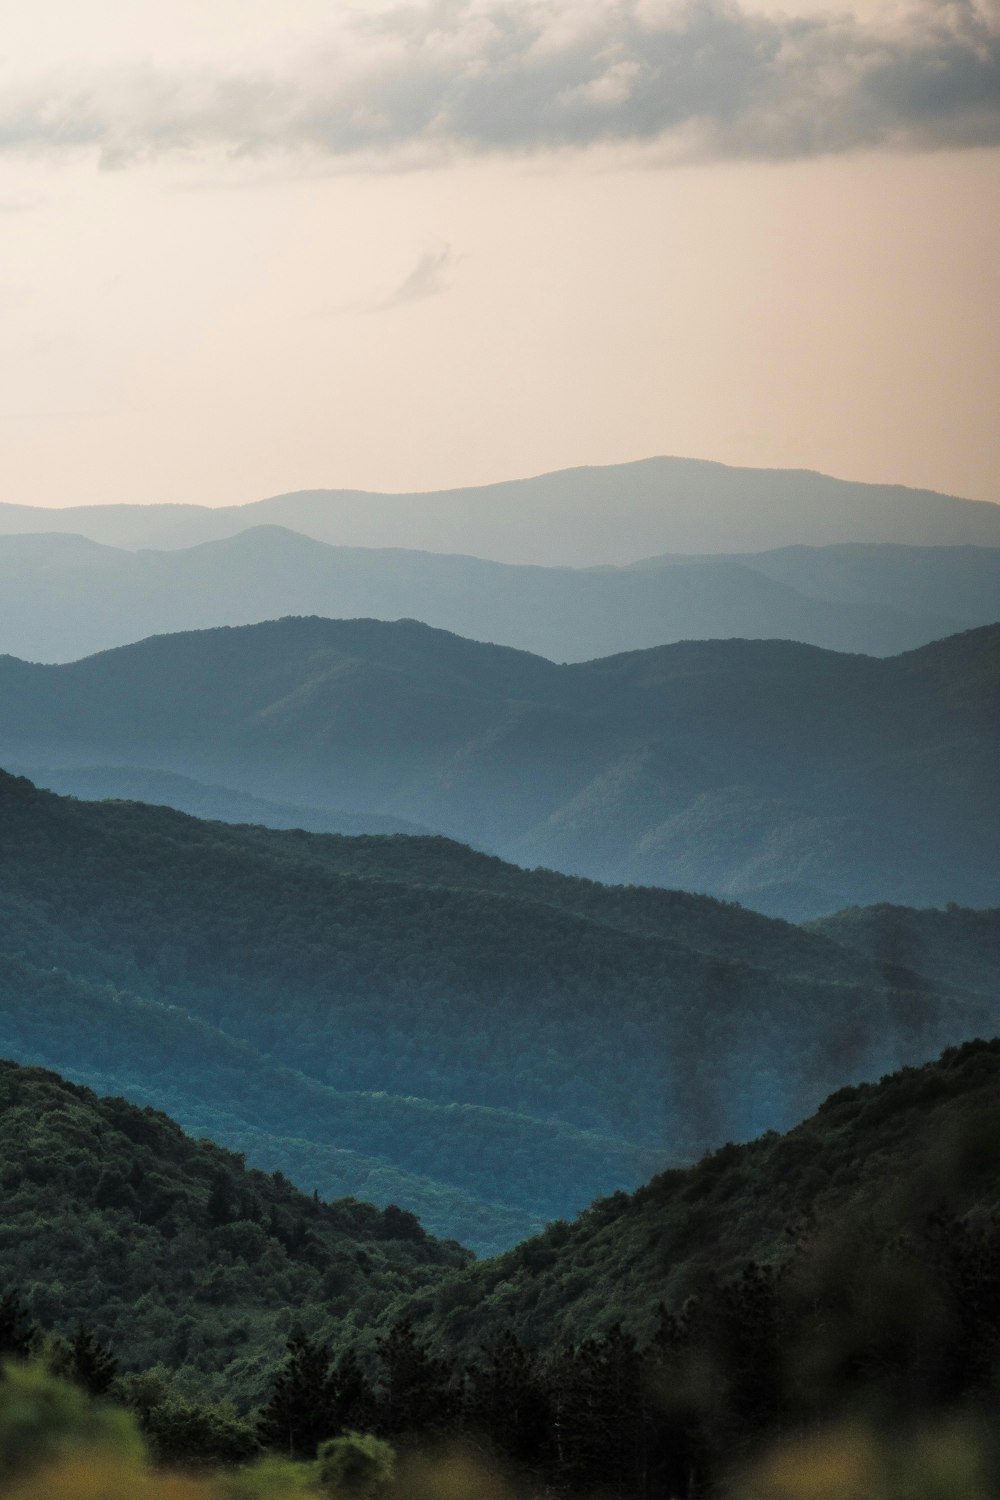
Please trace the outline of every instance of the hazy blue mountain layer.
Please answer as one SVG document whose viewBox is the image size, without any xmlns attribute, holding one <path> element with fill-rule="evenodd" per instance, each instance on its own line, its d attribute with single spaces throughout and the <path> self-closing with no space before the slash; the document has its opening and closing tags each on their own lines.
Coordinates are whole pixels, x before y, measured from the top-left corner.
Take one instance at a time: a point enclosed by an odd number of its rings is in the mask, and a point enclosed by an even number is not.
<svg viewBox="0 0 1000 1500">
<path fill-rule="evenodd" d="M 934 980 L 987 994 L 995 993 L 1000 966 L 1000 909 L 971 911 L 950 903 L 946 909 L 919 910 L 889 905 L 849 909 L 809 924 L 809 932 L 855 949 L 869 961 L 888 966 L 903 964 L 917 969 Z"/>
<path fill-rule="evenodd" d="M 11 771 L 29 776 L 35 784 L 58 793 L 86 800 L 125 800 L 172 807 L 198 817 L 277 828 L 299 828 L 315 832 L 352 835 L 405 833 L 416 834 L 429 831 L 407 820 L 373 813 L 357 814 L 268 800 L 171 773 L 126 766 L 107 766 L 56 768 L 10 766 Z"/>
<path fill-rule="evenodd" d="M 704 899 L 643 890 L 609 890 L 554 875 L 522 872 L 440 839 L 349 838 L 228 826 L 138 804 L 77 802 L 37 790 L 26 780 L 0 776 L 0 1051 L 161 1108 L 325 1194 L 360 1190 L 424 1214 L 437 1229 L 462 1232 L 483 1250 L 508 1244 L 543 1219 L 575 1212 L 596 1195 L 635 1185 L 657 1167 L 726 1140 L 788 1125 L 836 1084 L 928 1057 L 948 1042 L 996 1027 L 1000 986 L 972 994 L 840 948 L 829 939 Z"/>
<path fill-rule="evenodd" d="M 0 583 L 5 604 L 0 623 L 0 651 L 32 660 L 65 661 L 162 632 L 257 622 L 290 614 L 418 620 L 471 638 L 521 648 L 561 661 L 581 661 L 684 639 L 779 638 L 874 655 L 895 654 L 959 630 L 1000 620 L 1000 548 L 966 547 L 923 548 L 878 544 L 823 548 L 790 548 L 735 557 L 662 557 L 624 568 L 579 569 L 507 565 L 469 557 L 416 551 L 334 547 L 278 526 L 256 526 L 236 536 L 179 550 L 132 552 L 61 534 L 0 536 Z"/>
<path fill-rule="evenodd" d="M 8 765 L 76 767 L 125 765 L 171 772 L 266 799 L 409 820 L 514 859 L 608 880 L 703 891 L 798 920 L 873 903 L 997 905 L 1000 892 L 1000 626 L 971 631 L 883 661 L 785 642 L 692 642 L 561 667 L 537 656 L 469 641 L 413 622 L 333 621 L 314 618 L 164 636 L 58 667 L 0 658 L 0 754 Z"/>
<path fill-rule="evenodd" d="M 711 553 L 848 542 L 1000 546 L 1000 506 L 895 486 L 850 483 L 809 471 L 744 469 L 677 457 L 659 457 L 621 465 L 563 470 L 537 477 L 468 489 L 394 495 L 342 490 L 301 491 L 235 507 L 213 508 L 193 505 L 87 506 L 57 510 L 7 504 L 0 507 L 0 532 L 76 532 L 95 541 L 126 547 L 182 547 L 233 535 L 257 524 L 278 524 L 337 545 L 411 548 L 464 553 L 505 562 L 583 566 L 634 562 L 638 557 L 666 552 Z"/>
</svg>

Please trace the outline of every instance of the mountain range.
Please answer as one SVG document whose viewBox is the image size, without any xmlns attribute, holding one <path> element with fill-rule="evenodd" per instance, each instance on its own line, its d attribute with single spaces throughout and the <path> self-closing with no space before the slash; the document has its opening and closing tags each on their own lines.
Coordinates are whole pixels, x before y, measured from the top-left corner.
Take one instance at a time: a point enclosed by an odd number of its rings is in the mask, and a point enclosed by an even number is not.
<svg viewBox="0 0 1000 1500">
<path fill-rule="evenodd" d="M 178 775 L 272 801 L 406 820 L 495 852 L 524 866 L 540 865 L 604 880 L 702 891 L 796 920 L 823 916 L 851 904 L 995 906 L 1000 900 L 1000 626 L 983 627 L 883 660 L 778 641 L 694 641 L 562 667 L 527 653 L 476 643 L 419 624 L 291 618 L 260 625 L 162 636 L 63 666 L 0 659 L 0 757 L 9 765 L 55 769 L 129 767 Z"/>
<path fill-rule="evenodd" d="M 462 1237 L 480 1251 L 498 1249 L 605 1193 L 635 1186 L 659 1166 L 688 1159 L 710 1145 L 789 1125 L 834 1086 L 928 1057 L 949 1042 L 996 1028 L 1000 1000 L 995 982 L 964 989 L 946 973 L 931 982 L 907 965 L 710 899 L 663 891 L 604 887 L 547 872 L 526 872 L 440 838 L 329 836 L 219 824 L 139 804 L 75 802 L 6 775 L 0 778 L 0 1052 L 156 1108 L 325 1197 L 359 1193 L 418 1212 L 432 1231 Z"/>
<path fill-rule="evenodd" d="M 757 551 L 793 545 L 821 546 L 833 543 L 890 542 L 921 546 L 1000 546 L 1000 506 L 896 486 L 847 482 L 809 471 L 748 469 L 677 457 L 657 457 L 626 464 L 562 470 L 536 477 L 471 488 L 413 494 L 381 494 L 350 490 L 304 490 L 239 506 L 159 505 L 72 506 L 58 509 L 0 504 L 0 533 L 68 531 L 114 546 L 179 548 L 231 536 L 255 525 L 280 525 L 339 546 L 411 548 L 468 554 L 504 562 L 581 566 L 628 563 L 653 554 Z"/>
<path fill-rule="evenodd" d="M 387 619 L 413 618 L 473 639 L 521 648 L 561 661 L 579 661 L 690 638 L 788 638 L 836 650 L 891 655 L 942 636 L 1000 619 L 1000 547 L 917 547 L 883 543 L 784 548 L 747 554 L 657 557 L 622 568 L 527 567 L 417 550 L 336 547 L 275 525 L 256 525 L 228 538 L 179 549 L 130 551 L 69 534 L 0 535 L 0 651 L 38 661 L 61 662 L 159 633 L 224 625 L 250 624 L 290 614 Z"/>
</svg>

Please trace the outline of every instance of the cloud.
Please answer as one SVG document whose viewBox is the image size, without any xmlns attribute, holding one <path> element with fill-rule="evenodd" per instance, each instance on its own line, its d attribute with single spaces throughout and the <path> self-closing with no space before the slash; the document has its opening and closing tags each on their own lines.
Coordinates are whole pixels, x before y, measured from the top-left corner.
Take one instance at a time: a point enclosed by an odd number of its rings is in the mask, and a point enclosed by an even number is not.
<svg viewBox="0 0 1000 1500">
<path fill-rule="evenodd" d="M 421 255 L 414 267 L 387 299 L 375 307 L 372 311 L 385 311 L 441 294 L 448 289 L 447 272 L 453 267 L 457 260 L 449 245 L 437 250 L 427 250 Z"/>
<path fill-rule="evenodd" d="M 461 153 L 522 153 L 610 144 L 656 145 L 682 155 L 781 158 L 872 148 L 922 149 L 1000 145 L 1000 0 L 926 0 L 875 24 L 849 14 L 775 16 L 743 11 L 734 0 L 429 0 L 367 14 L 326 50 L 319 43 L 297 69 L 285 74 L 170 74 L 149 67 L 25 83 L 0 100 L 0 151 L 95 149 L 104 167 L 118 167 L 176 152 L 254 156 L 276 152 L 310 152 L 363 168 L 423 164 Z"/>
</svg>

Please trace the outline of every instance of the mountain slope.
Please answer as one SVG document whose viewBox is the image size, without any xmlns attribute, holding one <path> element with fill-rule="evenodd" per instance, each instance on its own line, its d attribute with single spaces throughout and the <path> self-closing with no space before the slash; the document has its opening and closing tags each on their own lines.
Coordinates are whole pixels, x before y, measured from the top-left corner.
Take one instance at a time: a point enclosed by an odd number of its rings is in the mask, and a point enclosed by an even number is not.
<svg viewBox="0 0 1000 1500">
<path fill-rule="evenodd" d="M 783 1136 L 769 1135 L 742 1146 L 728 1145 L 687 1170 L 668 1171 L 635 1192 L 597 1202 L 571 1224 L 557 1224 L 506 1255 L 459 1272 L 416 1296 L 410 1308 L 441 1344 L 470 1353 L 508 1329 L 527 1343 L 573 1342 L 605 1333 L 617 1323 L 647 1339 L 656 1331 L 663 1303 L 676 1315 L 689 1295 L 740 1273 L 747 1263 L 782 1265 L 795 1255 L 836 1266 L 835 1253 L 869 1257 L 909 1236 L 919 1240 L 938 1222 L 969 1220 L 972 1230 L 1000 1213 L 1000 1043 L 977 1041 L 946 1053 L 938 1062 L 834 1093 L 813 1116 Z"/>
<path fill-rule="evenodd" d="M 246 1152 L 253 1166 L 283 1169 L 297 1184 L 330 1197 L 352 1194 L 385 1206 L 394 1201 L 417 1213 L 429 1229 L 487 1253 L 505 1247 L 554 1214 L 571 1211 L 602 1183 L 608 1188 L 635 1183 L 656 1165 L 656 1154 L 551 1121 L 503 1111 L 396 1096 L 338 1091 L 278 1062 L 274 1057 L 177 1007 L 0 954 L 0 1047 L 13 1060 L 54 1068 L 73 1081 L 167 1111 L 186 1129 L 203 1131 L 225 1147 Z"/>
<path fill-rule="evenodd" d="M 172 807 L 197 817 L 276 828 L 299 828 L 314 832 L 350 835 L 406 833 L 414 836 L 428 831 L 404 819 L 381 816 L 375 813 L 359 814 L 268 800 L 220 786 L 208 785 L 184 776 L 136 767 L 105 766 L 61 768 L 24 768 L 11 765 L 10 771 L 29 775 L 34 784 L 57 793 L 86 800 L 125 800 Z"/>
<path fill-rule="evenodd" d="M 808 925 L 810 932 L 848 948 L 881 965 L 904 965 L 915 967 L 935 981 L 987 994 L 995 992 L 1000 968 L 1000 909 L 970 910 L 951 904 L 945 909 L 918 910 L 886 905 L 863 909 L 849 909 Z"/>
<path fill-rule="evenodd" d="M 1000 617 L 1000 549 L 859 547 L 794 549 L 736 557 L 664 558 L 630 568 L 582 569 L 516 566 L 432 552 L 334 547 L 273 525 L 252 527 L 233 537 L 180 550 L 131 552 L 60 534 L 0 536 L 0 580 L 6 605 L 0 627 L 0 650 L 32 660 L 65 661 L 162 632 L 252 623 L 292 613 L 343 617 L 412 618 L 475 639 L 525 648 L 557 660 L 578 661 L 681 639 L 742 637 L 795 639 L 833 649 L 890 655 L 968 626 L 990 623 Z"/>
<path fill-rule="evenodd" d="M 386 1300 L 468 1259 L 458 1245 L 432 1240 L 407 1214 L 380 1211 L 350 1199 L 328 1204 L 305 1196 L 280 1177 L 245 1169 L 241 1159 L 206 1141 L 193 1141 L 171 1119 L 116 1098 L 101 1098 L 48 1072 L 1 1061 L 0 1074 L 0 1178 L 4 1187 L 4 1231 L 0 1245 L 0 1285 L 18 1289 L 28 1312 L 47 1326 L 70 1332 L 81 1319 L 112 1347 L 125 1368 L 147 1368 L 161 1361 L 174 1370 L 215 1379 L 219 1392 L 244 1401 L 259 1397 L 283 1347 L 289 1305 L 315 1329 L 344 1336 L 371 1323 Z"/>
<path fill-rule="evenodd" d="M 522 1219 L 573 1212 L 597 1193 L 632 1186 L 658 1164 L 795 1119 L 835 1083 L 927 1056 L 947 1042 L 993 1025 L 1000 995 L 969 995 L 838 952 L 829 941 L 735 912 L 729 950 L 773 957 L 770 969 L 722 956 L 727 907 L 665 901 L 658 934 L 658 892 L 607 892 L 501 867 L 490 890 L 464 867 L 478 857 L 437 840 L 360 839 L 352 873 L 336 872 L 354 841 L 202 822 L 162 808 L 66 801 L 0 776 L 0 952 L 4 953 L 0 1040 L 23 1061 L 41 1061 L 166 1108 L 234 1143 L 262 1132 L 254 1152 L 294 1152 L 307 1189 L 337 1162 L 321 1153 L 346 1150 L 390 1169 L 405 1206 L 434 1210 L 436 1224 L 473 1223 L 480 1245 L 496 1245 Z M 412 844 L 416 869 L 398 878 Z"/>
<path fill-rule="evenodd" d="M 1000 545 L 1000 507 L 901 487 L 850 483 L 808 471 L 741 469 L 690 459 L 659 457 L 621 465 L 574 469 L 470 489 L 396 495 L 330 490 L 296 492 L 238 507 L 156 506 L 90 506 L 56 510 L 13 505 L 0 506 L 0 532 L 73 531 L 96 541 L 130 547 L 179 547 L 229 536 L 258 524 L 278 524 L 337 545 L 430 548 L 511 562 L 580 566 L 632 562 L 640 556 L 666 552 L 699 553 L 863 541 L 935 545 Z"/>
<path fill-rule="evenodd" d="M 517 860 L 608 880 L 700 890 L 796 919 L 875 902 L 994 904 L 1000 897 L 1000 769 L 995 752 L 1000 719 L 1000 626 L 972 631 L 887 660 L 836 654 L 788 642 L 692 642 L 562 667 L 526 653 L 479 644 L 413 623 L 289 619 L 258 626 L 159 637 L 64 666 L 43 667 L 0 658 L 0 754 L 9 765 L 129 764 L 180 774 L 264 798 L 399 818 L 432 827 Z"/>
</svg>

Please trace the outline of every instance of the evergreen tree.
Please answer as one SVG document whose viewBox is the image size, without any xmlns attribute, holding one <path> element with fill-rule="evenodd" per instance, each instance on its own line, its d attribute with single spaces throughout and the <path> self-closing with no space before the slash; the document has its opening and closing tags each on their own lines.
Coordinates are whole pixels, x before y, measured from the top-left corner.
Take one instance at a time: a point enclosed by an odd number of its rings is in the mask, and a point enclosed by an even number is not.
<svg viewBox="0 0 1000 1500">
<path fill-rule="evenodd" d="M 548 1381 L 552 1406 L 556 1474 L 561 1482 L 574 1489 L 592 1488 L 596 1484 L 615 1496 L 636 1494 L 643 1467 L 643 1414 L 641 1361 L 635 1339 L 616 1326 L 602 1339 L 588 1339 L 575 1348 L 563 1343 L 556 1349 L 548 1364 Z"/>
<path fill-rule="evenodd" d="M 335 1384 L 330 1368 L 330 1355 L 326 1344 L 312 1341 L 301 1329 L 289 1335 L 285 1362 L 274 1379 L 270 1397 L 261 1411 L 258 1423 L 258 1437 L 263 1445 L 282 1451 L 293 1459 L 312 1460 L 321 1441 L 334 1435 L 334 1410 Z"/>
<path fill-rule="evenodd" d="M 30 1352 L 34 1333 L 34 1326 L 29 1319 L 16 1291 L 4 1295 L 0 1302 L 0 1357 L 26 1358 Z"/>
<path fill-rule="evenodd" d="M 511 1330 L 504 1330 L 492 1346 L 484 1349 L 482 1362 L 468 1369 L 463 1406 L 463 1423 L 471 1431 L 489 1440 L 499 1454 L 520 1467 L 537 1468 L 548 1457 L 551 1419 L 549 1395 L 536 1352 L 524 1347 Z"/>
<path fill-rule="evenodd" d="M 376 1401 L 374 1393 L 352 1346 L 343 1354 L 334 1371 L 331 1382 L 331 1432 L 335 1435 L 350 1431 L 363 1432 L 370 1430 L 376 1421 Z"/>
<path fill-rule="evenodd" d="M 100 1397 L 106 1394 L 118 1374 L 118 1364 L 110 1350 L 101 1345 L 96 1336 L 80 1324 L 77 1329 L 69 1349 L 69 1372 L 73 1381 L 94 1397 Z"/>
<path fill-rule="evenodd" d="M 391 1437 L 406 1433 L 424 1434 L 445 1428 L 456 1404 L 452 1388 L 452 1368 L 447 1362 L 434 1358 L 416 1338 L 410 1319 L 404 1317 L 397 1321 L 377 1346 L 382 1376 L 377 1418 L 380 1434 Z"/>
</svg>

